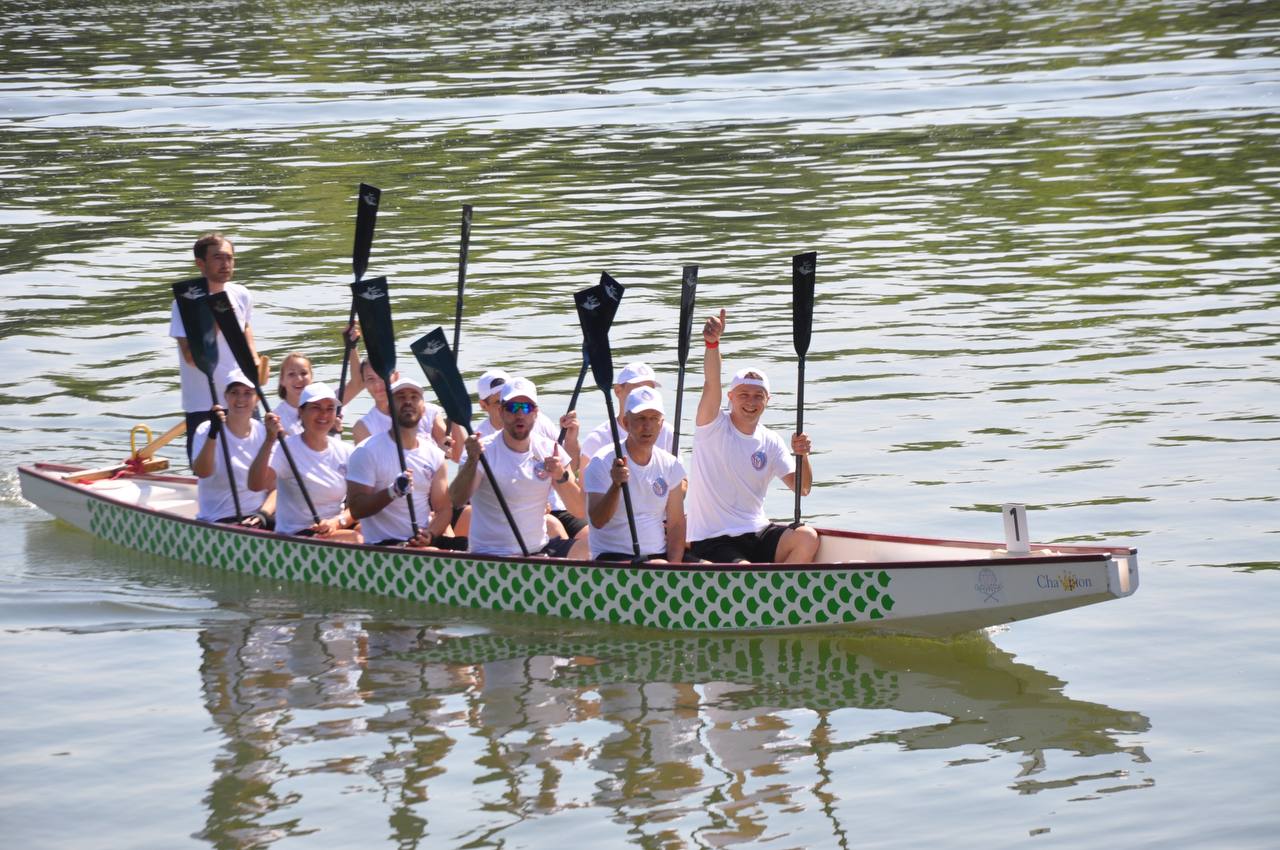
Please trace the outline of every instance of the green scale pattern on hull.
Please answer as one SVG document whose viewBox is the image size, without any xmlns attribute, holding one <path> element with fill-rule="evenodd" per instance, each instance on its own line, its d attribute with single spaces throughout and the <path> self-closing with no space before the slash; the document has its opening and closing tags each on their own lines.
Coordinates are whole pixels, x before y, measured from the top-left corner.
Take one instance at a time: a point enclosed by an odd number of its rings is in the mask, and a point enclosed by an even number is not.
<svg viewBox="0 0 1280 850">
<path fill-rule="evenodd" d="M 516 563 L 357 549 L 245 534 L 194 525 L 92 499 L 90 503 L 91 532 L 112 542 L 161 556 L 281 580 L 305 581 L 424 602 L 679 630 L 747 630 L 838 625 L 884 619 L 896 603 L 888 591 L 892 578 L 886 570 L 844 571 L 790 570 L 773 572 L 640 569 L 554 563 Z"/>
</svg>

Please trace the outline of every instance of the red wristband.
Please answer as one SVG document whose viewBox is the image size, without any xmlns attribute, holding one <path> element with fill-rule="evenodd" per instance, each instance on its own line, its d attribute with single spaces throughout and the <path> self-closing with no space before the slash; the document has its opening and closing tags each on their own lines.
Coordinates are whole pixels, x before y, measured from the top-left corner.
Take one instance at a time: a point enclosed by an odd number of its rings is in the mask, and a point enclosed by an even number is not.
<svg viewBox="0 0 1280 850">
<path fill-rule="evenodd" d="M 715 349 L 719 347 L 719 342 L 708 342 L 704 341 L 705 348 L 710 349 Z"/>
</svg>

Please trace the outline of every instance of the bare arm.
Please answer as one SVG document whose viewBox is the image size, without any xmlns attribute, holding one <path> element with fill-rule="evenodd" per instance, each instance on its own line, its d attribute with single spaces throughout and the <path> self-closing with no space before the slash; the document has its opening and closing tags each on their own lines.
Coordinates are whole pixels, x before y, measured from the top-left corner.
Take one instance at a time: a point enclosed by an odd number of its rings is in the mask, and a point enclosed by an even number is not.
<svg viewBox="0 0 1280 850">
<path fill-rule="evenodd" d="M 208 433 L 200 452 L 193 457 L 191 467 L 196 476 L 200 478 L 208 478 L 214 475 L 216 471 L 216 436 L 212 433 Z M 214 414 L 220 419 L 222 428 L 225 428 L 225 416 L 220 405 L 214 405 L 213 410 Z M 213 423 L 211 422 L 209 431 L 213 432 Z"/>
<path fill-rule="evenodd" d="M 553 484 L 553 488 L 563 501 L 567 509 L 576 516 L 583 517 L 587 513 L 584 495 L 580 485 L 570 467 L 569 460 L 562 447 L 557 446 L 557 452 L 544 459 L 545 468 Z"/>
<path fill-rule="evenodd" d="M 457 476 L 449 485 L 448 492 L 453 506 L 457 508 L 463 508 L 471 498 L 479 485 L 480 478 L 477 470 L 480 455 L 483 450 L 478 436 L 473 433 L 467 439 L 465 444 L 467 459 L 459 468 Z"/>
<path fill-rule="evenodd" d="M 682 479 L 678 486 L 671 488 L 667 501 L 666 535 L 667 541 L 667 560 L 672 563 L 680 563 L 684 558 L 687 528 L 687 523 L 684 505 L 687 488 L 687 479 Z"/>
<path fill-rule="evenodd" d="M 797 472 L 789 473 L 782 479 L 785 485 L 794 491 L 796 487 L 796 475 L 800 474 L 802 487 L 801 494 L 806 496 L 810 494 L 813 478 L 813 474 L 809 458 L 811 451 L 811 442 L 806 434 L 794 434 L 792 440 L 793 453 L 798 456 Z"/>
<path fill-rule="evenodd" d="M 610 470 L 611 483 L 609 489 L 603 493 L 588 493 L 589 519 L 592 526 L 596 528 L 604 527 L 615 515 L 621 496 L 621 484 L 629 480 L 629 471 L 623 458 L 615 458 Z"/>
<path fill-rule="evenodd" d="M 276 474 L 270 465 L 271 454 L 281 432 L 279 417 L 273 413 L 265 415 L 264 420 L 267 436 L 254 459 L 250 467 L 247 481 L 249 488 L 255 491 L 262 491 L 276 489 Z"/>
<path fill-rule="evenodd" d="M 430 486 L 429 500 L 432 513 L 428 529 L 433 541 L 443 536 L 445 531 L 449 528 L 452 517 L 452 504 L 448 488 L 448 478 L 446 465 L 442 464 L 434 473 Z"/>
<path fill-rule="evenodd" d="M 705 343 L 703 386 L 696 417 L 696 426 L 710 425 L 719 414 L 722 398 L 721 369 L 722 365 L 721 354 L 718 346 L 726 324 L 727 315 L 726 310 L 721 309 L 719 316 L 709 317 L 704 325 L 703 334 Z"/>
</svg>

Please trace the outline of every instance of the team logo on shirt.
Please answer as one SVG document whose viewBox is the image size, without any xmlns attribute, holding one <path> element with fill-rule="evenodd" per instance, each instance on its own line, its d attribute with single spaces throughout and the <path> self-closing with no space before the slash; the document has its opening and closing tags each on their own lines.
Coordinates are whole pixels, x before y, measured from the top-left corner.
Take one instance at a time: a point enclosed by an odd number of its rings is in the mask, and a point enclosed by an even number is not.
<svg viewBox="0 0 1280 850">
<path fill-rule="evenodd" d="M 536 478 L 540 480 L 545 480 L 550 476 L 546 468 L 545 461 L 540 459 L 536 461 L 533 467 L 533 471 Z"/>
<path fill-rule="evenodd" d="M 661 497 L 667 494 L 669 488 L 667 483 L 663 477 L 659 476 L 652 483 L 652 489 L 656 496 Z"/>
<path fill-rule="evenodd" d="M 767 461 L 767 455 L 763 450 L 759 450 L 751 455 L 751 463 L 754 469 L 758 471 L 765 468 Z"/>
</svg>

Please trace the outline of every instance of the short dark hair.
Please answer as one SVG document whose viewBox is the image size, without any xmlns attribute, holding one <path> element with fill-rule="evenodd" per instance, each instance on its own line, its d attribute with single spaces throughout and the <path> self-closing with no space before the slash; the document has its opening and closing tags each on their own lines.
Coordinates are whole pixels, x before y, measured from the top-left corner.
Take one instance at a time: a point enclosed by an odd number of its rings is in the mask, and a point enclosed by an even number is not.
<svg viewBox="0 0 1280 850">
<path fill-rule="evenodd" d="M 221 233 L 216 231 L 207 233 L 199 237 L 194 245 L 193 252 L 196 259 L 203 260 L 206 256 L 209 247 L 224 242 L 231 245 L 231 241 Z"/>
</svg>

